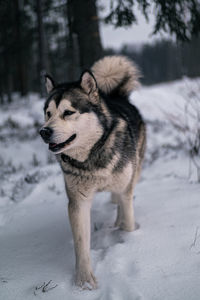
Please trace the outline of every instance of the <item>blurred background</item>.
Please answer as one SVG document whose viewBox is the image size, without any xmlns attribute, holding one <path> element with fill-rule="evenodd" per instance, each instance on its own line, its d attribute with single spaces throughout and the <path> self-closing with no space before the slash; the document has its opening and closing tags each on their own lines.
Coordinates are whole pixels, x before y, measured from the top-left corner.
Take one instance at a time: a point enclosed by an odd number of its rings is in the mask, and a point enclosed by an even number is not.
<svg viewBox="0 0 200 300">
<path fill-rule="evenodd" d="M 43 82 L 43 75 L 48 72 L 58 81 L 77 80 L 82 70 L 91 66 L 94 61 L 107 54 L 123 54 L 128 56 L 136 62 L 143 74 L 142 83 L 148 85 L 178 79 L 184 76 L 195 77 L 200 76 L 200 38 L 198 34 L 200 29 L 200 21 L 199 2 L 195 0 L 172 1 L 152 0 L 100 0 L 96 1 L 92 0 L 17 0 L 13 1 L 1 0 L 0 5 L 0 103 L 12 102 L 12 92 L 18 92 L 22 97 L 31 92 L 39 92 L 43 97 L 44 93 Z"/>
<path fill-rule="evenodd" d="M 0 261 L 0 300 L 33 300 L 37 299 L 60 300 L 99 299 L 103 300 L 120 299 L 176 300 L 185 299 L 200 300 L 199 276 L 200 230 L 199 216 L 200 212 L 200 37 L 200 0 L 0 0 Z M 92 248 L 91 252 L 95 273 L 99 281 L 99 289 L 93 292 L 85 292 L 76 291 L 73 285 L 74 263 L 74 252 L 70 225 L 67 216 L 67 201 L 62 172 L 54 157 L 37 132 L 43 123 L 44 91 L 44 74 L 49 73 L 58 82 L 78 80 L 83 69 L 88 68 L 98 59 L 109 54 L 124 54 L 134 60 L 141 70 L 143 87 L 130 94 L 130 101 L 139 108 L 147 126 L 147 148 L 140 181 L 135 191 L 134 203 L 137 222 L 140 228 L 134 233 L 125 233 L 113 227 L 117 206 L 110 202 L 109 194 L 105 193 L 96 195 L 92 209 Z M 47 290 L 42 290 L 46 284 Z"/>
</svg>

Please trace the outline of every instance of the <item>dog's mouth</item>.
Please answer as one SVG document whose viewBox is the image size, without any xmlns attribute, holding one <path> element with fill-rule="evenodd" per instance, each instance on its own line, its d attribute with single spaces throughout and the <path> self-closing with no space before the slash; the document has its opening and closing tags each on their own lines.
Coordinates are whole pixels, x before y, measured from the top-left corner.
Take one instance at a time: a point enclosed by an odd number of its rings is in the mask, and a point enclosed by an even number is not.
<svg viewBox="0 0 200 300">
<path fill-rule="evenodd" d="M 72 141 L 76 138 L 76 134 L 73 134 L 71 137 L 64 142 L 59 144 L 53 143 L 49 143 L 49 150 L 53 151 L 51 152 L 56 152 L 60 150 L 66 146 L 71 144 Z"/>
</svg>

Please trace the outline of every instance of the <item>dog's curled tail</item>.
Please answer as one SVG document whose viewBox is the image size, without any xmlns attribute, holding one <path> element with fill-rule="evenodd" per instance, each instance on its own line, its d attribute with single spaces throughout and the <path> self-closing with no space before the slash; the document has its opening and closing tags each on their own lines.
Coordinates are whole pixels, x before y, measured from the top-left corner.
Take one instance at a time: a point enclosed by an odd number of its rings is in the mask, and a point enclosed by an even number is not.
<svg viewBox="0 0 200 300">
<path fill-rule="evenodd" d="M 138 78 L 141 76 L 139 71 L 132 61 L 127 58 L 128 57 L 117 55 L 112 56 L 107 56 L 101 59 L 94 64 L 91 69 L 96 79 L 98 87 L 106 94 L 110 95 L 113 94 L 118 94 L 122 96 L 129 96 L 130 92 L 137 88 L 139 84 Z"/>
</svg>

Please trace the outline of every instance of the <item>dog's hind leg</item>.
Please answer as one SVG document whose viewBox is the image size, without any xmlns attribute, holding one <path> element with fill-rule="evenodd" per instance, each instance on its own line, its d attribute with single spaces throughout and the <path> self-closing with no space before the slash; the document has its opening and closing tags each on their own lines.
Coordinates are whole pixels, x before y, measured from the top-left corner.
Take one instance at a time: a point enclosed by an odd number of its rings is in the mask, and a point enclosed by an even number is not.
<svg viewBox="0 0 200 300">
<path fill-rule="evenodd" d="M 133 191 L 128 191 L 123 194 L 119 195 L 119 200 L 117 212 L 117 217 L 115 222 L 115 226 L 117 226 L 121 229 L 127 231 L 133 231 L 135 228 L 134 212 L 133 203 Z"/>
<path fill-rule="evenodd" d="M 123 218 L 122 209 L 120 204 L 121 200 L 121 196 L 120 194 L 112 193 L 111 196 L 111 201 L 113 204 L 117 204 L 117 215 L 116 220 L 114 226 L 116 227 L 120 227 L 121 225 L 122 220 Z"/>
<path fill-rule="evenodd" d="M 71 224 L 74 241 L 76 260 L 76 284 L 84 289 L 93 289 L 97 287 L 97 283 L 95 278 L 92 272 L 90 256 L 90 211 L 91 207 L 92 195 L 89 196 L 89 197 L 81 193 L 72 193 L 68 191 L 69 201 L 68 209 L 70 221 Z"/>
<path fill-rule="evenodd" d="M 121 200 L 121 196 L 118 194 L 112 192 L 111 195 L 111 201 L 113 204 L 117 204 L 117 215 L 115 223 L 115 225 L 113 226 L 118 227 L 119 227 L 121 222 L 121 211 L 120 206 L 119 204 Z"/>
<path fill-rule="evenodd" d="M 123 210 L 123 206 L 121 202 L 122 202 L 122 195 L 114 193 L 112 193 L 111 196 L 111 201 L 112 203 L 117 204 L 117 215 L 116 220 L 114 225 L 115 227 L 119 227 L 121 228 L 123 222 L 124 216 Z"/>
<path fill-rule="evenodd" d="M 125 191 L 117 196 L 118 202 L 118 207 L 117 216 L 115 224 L 115 226 L 117 226 L 123 230 L 130 231 L 132 231 L 139 227 L 139 225 L 135 223 L 134 212 L 133 202 L 134 188 L 136 184 L 138 181 L 141 169 L 141 162 L 138 162 L 138 166 L 136 170 L 136 172 L 134 172 L 131 180 Z"/>
<path fill-rule="evenodd" d="M 123 230 L 128 231 L 132 231 L 136 229 L 135 222 L 134 213 L 133 200 L 134 188 L 137 181 L 137 173 L 133 175 L 131 180 L 125 191 L 115 196 L 115 199 L 117 199 L 118 205 L 117 213 L 117 217 L 115 222 L 115 226 L 116 226 Z"/>
</svg>

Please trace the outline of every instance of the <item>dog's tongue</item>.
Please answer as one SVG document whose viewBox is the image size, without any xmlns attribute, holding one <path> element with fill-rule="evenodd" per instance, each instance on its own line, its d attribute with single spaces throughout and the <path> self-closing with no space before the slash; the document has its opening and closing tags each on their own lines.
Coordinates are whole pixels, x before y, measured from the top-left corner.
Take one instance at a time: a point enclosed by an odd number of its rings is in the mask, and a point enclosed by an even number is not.
<svg viewBox="0 0 200 300">
<path fill-rule="evenodd" d="M 55 143 L 50 143 L 50 147 L 54 147 L 58 144 Z"/>
</svg>

